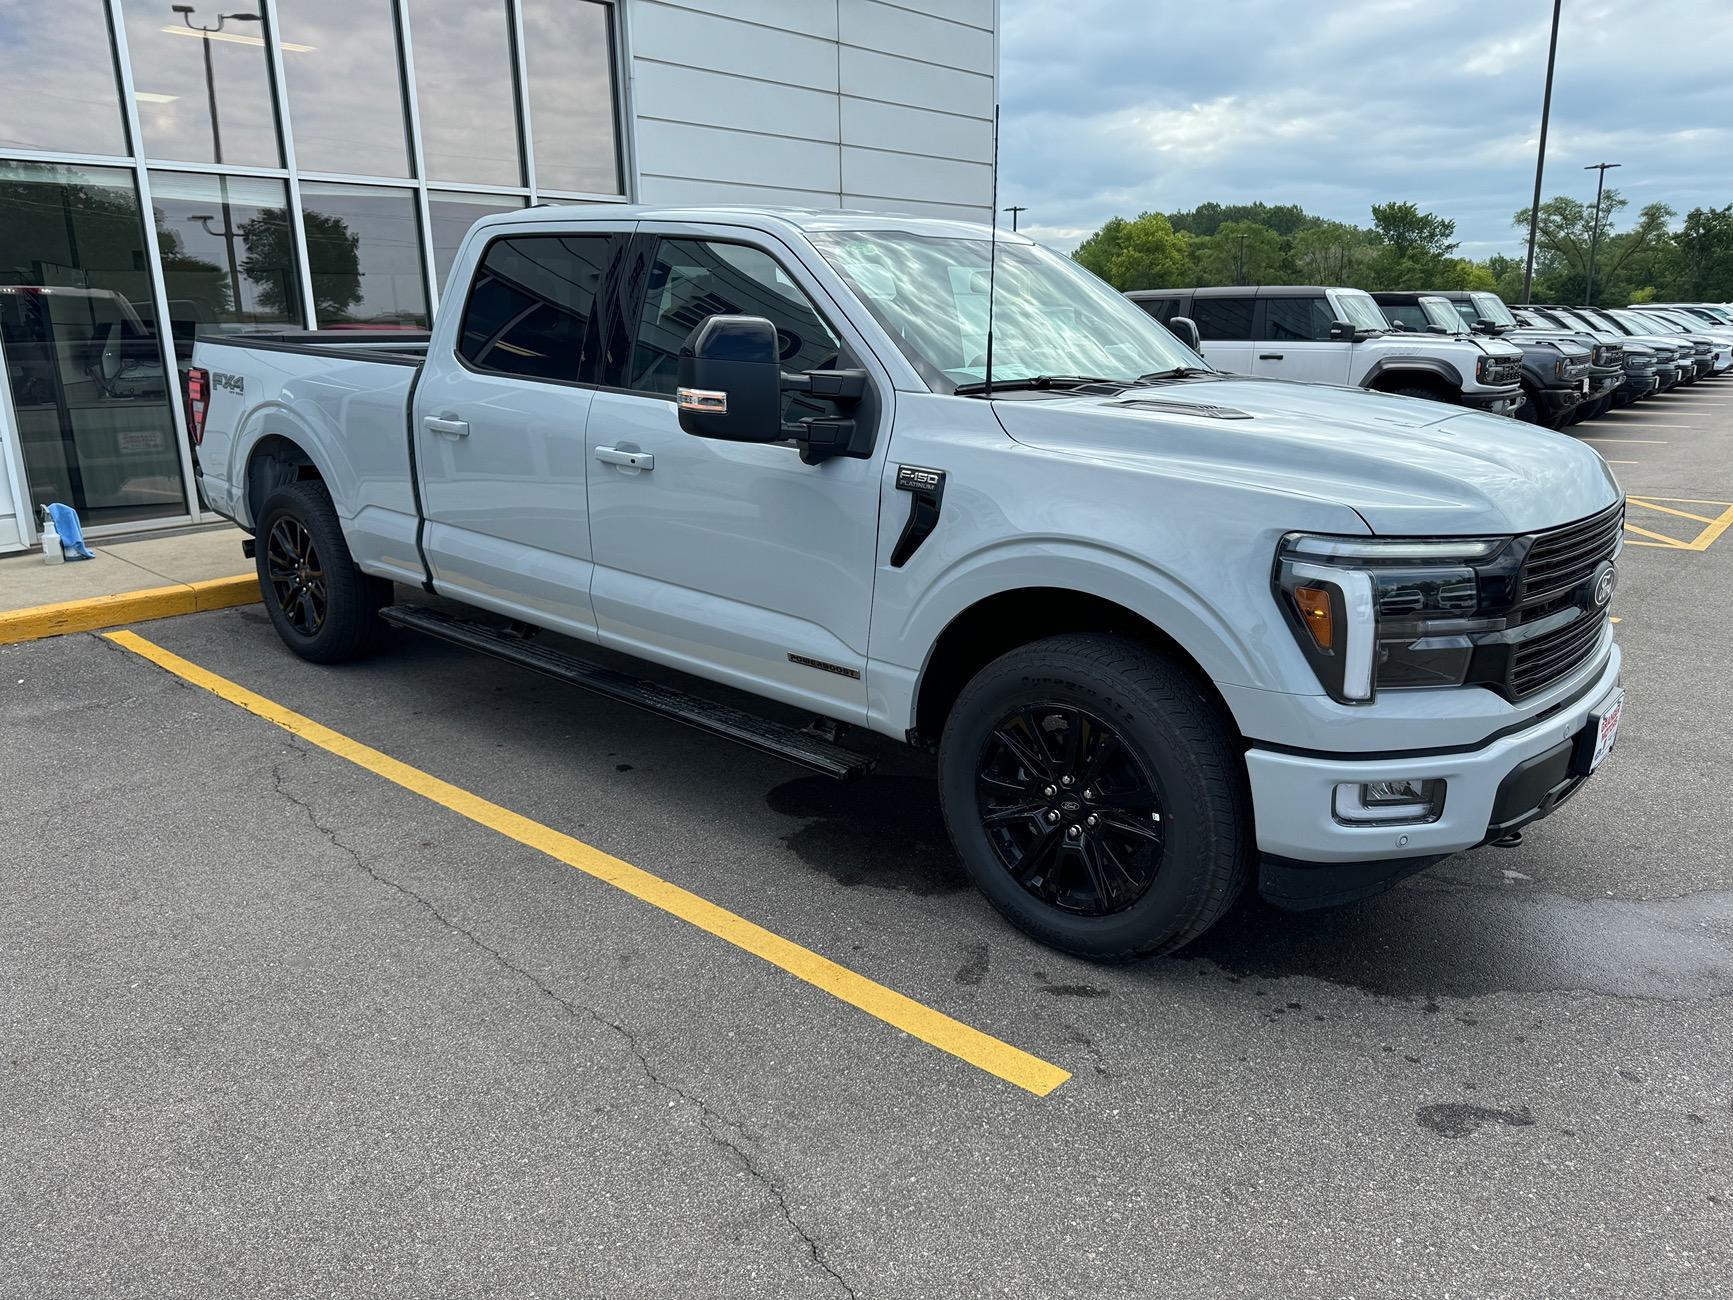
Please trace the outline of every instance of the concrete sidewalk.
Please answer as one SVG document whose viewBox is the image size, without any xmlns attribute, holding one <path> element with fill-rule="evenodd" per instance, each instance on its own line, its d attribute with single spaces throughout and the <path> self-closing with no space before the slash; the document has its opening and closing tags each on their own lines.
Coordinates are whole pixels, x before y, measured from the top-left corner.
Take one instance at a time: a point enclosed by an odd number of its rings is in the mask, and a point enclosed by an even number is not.
<svg viewBox="0 0 1733 1300">
<path fill-rule="evenodd" d="M 240 552 L 244 533 L 230 524 L 91 545 L 95 559 L 50 566 L 43 562 L 40 551 L 0 559 L 0 644 L 258 600 L 253 563 Z"/>
</svg>

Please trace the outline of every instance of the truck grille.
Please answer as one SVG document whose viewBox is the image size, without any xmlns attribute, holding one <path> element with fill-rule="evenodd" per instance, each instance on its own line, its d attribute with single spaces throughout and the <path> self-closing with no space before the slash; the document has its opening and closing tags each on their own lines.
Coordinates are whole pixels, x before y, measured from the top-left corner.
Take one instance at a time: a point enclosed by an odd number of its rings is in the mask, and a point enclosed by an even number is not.
<svg viewBox="0 0 1733 1300">
<path fill-rule="evenodd" d="M 1518 382 L 1520 374 L 1521 359 L 1500 357 L 1492 360 L 1486 368 L 1483 382 L 1488 386 L 1502 386 Z"/>
<path fill-rule="evenodd" d="M 1575 609 L 1578 615 L 1559 626 L 1515 644 L 1510 660 L 1508 686 L 1512 699 L 1530 694 L 1569 674 L 1593 654 L 1608 617 L 1606 606 L 1595 606 L 1589 584 L 1603 563 L 1612 560 L 1618 551 L 1623 525 L 1624 506 L 1622 502 L 1589 518 L 1534 535 L 1520 573 L 1518 617 L 1523 624 L 1556 619 L 1563 611 Z"/>
</svg>

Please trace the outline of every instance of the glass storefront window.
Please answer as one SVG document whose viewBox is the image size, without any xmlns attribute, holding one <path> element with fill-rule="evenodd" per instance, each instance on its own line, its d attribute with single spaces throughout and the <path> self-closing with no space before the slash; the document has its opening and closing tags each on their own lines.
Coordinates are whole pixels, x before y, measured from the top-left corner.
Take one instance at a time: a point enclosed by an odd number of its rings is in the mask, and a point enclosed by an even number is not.
<svg viewBox="0 0 1733 1300">
<path fill-rule="evenodd" d="M 602 194 L 623 194 L 619 164 L 609 7 L 592 0 L 523 0 L 522 10 L 527 67 L 527 85 L 537 184 L 540 189 Z"/>
<path fill-rule="evenodd" d="M 391 0 L 290 0 L 278 7 L 284 67 L 298 170 L 389 177 L 411 176 L 397 26 Z"/>
<path fill-rule="evenodd" d="M 152 171 L 150 185 L 166 292 L 169 325 L 180 364 L 189 363 L 193 339 L 199 330 L 241 330 L 265 324 L 303 325 L 302 299 L 295 269 L 294 243 L 284 181 Z"/>
<path fill-rule="evenodd" d="M 509 17 L 504 0 L 408 0 L 423 154 L 428 180 L 510 186 L 523 184 Z"/>
<path fill-rule="evenodd" d="M 272 96 L 261 6 L 242 3 L 229 10 L 213 3 L 175 7 L 157 0 L 124 0 L 123 10 L 145 156 L 156 159 L 274 167 L 282 165 Z"/>
<path fill-rule="evenodd" d="M 496 213 L 521 209 L 527 200 L 504 196 L 438 191 L 429 191 L 428 204 L 431 240 L 435 262 L 435 281 L 443 293 L 450 270 L 463 239 L 474 222 L 484 216 Z"/>
<path fill-rule="evenodd" d="M 89 525 L 183 514 L 187 509 L 170 405 L 173 375 L 165 370 L 158 340 L 141 213 L 133 176 L 123 169 L 0 161 L 0 329 L 32 507 L 56 501 L 72 505 Z"/>
<path fill-rule="evenodd" d="M 413 194 L 406 189 L 303 181 L 301 188 L 303 219 L 318 328 L 428 328 L 429 319 L 419 223 Z"/>
<path fill-rule="evenodd" d="M 0 0 L 0 107 L 0 147 L 122 156 L 128 151 L 115 65 L 103 0 Z"/>
</svg>

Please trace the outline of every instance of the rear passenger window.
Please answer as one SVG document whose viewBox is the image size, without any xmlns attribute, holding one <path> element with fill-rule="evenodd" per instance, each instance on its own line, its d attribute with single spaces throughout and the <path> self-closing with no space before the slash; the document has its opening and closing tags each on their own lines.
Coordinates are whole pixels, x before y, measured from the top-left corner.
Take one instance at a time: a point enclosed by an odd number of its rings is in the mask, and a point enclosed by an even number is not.
<svg viewBox="0 0 1733 1300">
<path fill-rule="evenodd" d="M 458 345 L 460 356 L 476 369 L 538 380 L 577 382 L 582 372 L 584 339 L 602 276 L 610 254 L 610 235 L 561 236 L 537 235 L 497 239 L 489 246 L 475 277 L 465 309 Z"/>
<path fill-rule="evenodd" d="M 1159 322 L 1165 324 L 1179 314 L 1183 299 L 1171 298 L 1135 300 L 1137 305 Z"/>
<path fill-rule="evenodd" d="M 1193 300 L 1191 319 L 1197 324 L 1201 340 L 1251 340 L 1254 299 L 1249 297 L 1200 297 Z"/>
<path fill-rule="evenodd" d="M 1278 341 L 1328 341 L 1333 315 L 1326 299 L 1322 295 L 1312 297 L 1290 296 L 1274 296 L 1266 299 L 1266 339 Z"/>
<path fill-rule="evenodd" d="M 1399 323 L 1411 331 L 1425 331 L 1430 324 L 1424 310 L 1417 304 L 1380 304 L 1381 309 L 1386 317 L 1393 323 Z"/>
<path fill-rule="evenodd" d="M 784 371 L 835 368 L 841 344 L 803 291 L 769 254 L 746 245 L 692 240 L 665 239 L 660 242 L 650 276 L 631 361 L 628 388 L 673 397 L 676 388 L 679 350 L 693 328 L 712 314 L 739 314 L 768 318 L 776 329 Z"/>
</svg>

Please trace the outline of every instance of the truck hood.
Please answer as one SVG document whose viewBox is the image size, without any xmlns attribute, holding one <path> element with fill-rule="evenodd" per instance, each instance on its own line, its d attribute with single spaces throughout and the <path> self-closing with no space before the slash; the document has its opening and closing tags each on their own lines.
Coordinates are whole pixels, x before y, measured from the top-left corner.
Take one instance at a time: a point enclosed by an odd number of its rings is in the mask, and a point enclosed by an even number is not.
<svg viewBox="0 0 1733 1300">
<path fill-rule="evenodd" d="M 1621 493 L 1601 456 L 1575 439 L 1528 424 L 1433 402 L 1289 381 L 1223 377 L 1142 386 L 1115 393 L 995 400 L 995 411 L 1008 436 L 1024 444 L 1124 468 L 1225 482 L 1337 503 L 1356 512 L 1374 534 L 1458 536 L 1531 532 L 1583 518 L 1616 502 Z"/>
</svg>

